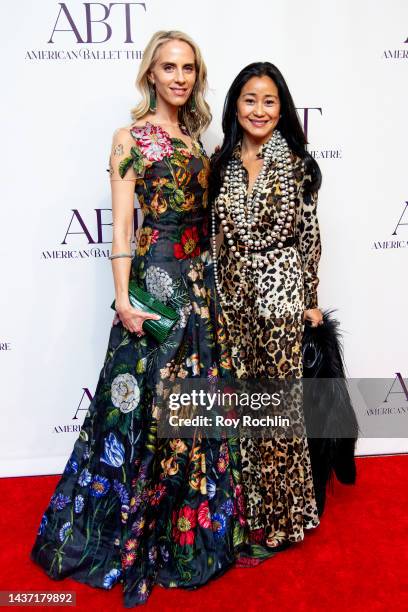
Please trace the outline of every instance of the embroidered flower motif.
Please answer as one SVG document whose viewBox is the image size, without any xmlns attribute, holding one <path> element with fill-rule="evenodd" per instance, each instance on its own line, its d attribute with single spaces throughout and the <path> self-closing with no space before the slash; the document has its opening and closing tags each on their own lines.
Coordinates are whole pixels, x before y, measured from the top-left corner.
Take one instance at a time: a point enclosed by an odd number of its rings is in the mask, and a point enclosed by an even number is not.
<svg viewBox="0 0 408 612">
<path fill-rule="evenodd" d="M 171 139 L 167 132 L 165 131 L 159 126 L 146 122 L 145 126 L 141 127 L 133 127 L 130 131 L 142 153 L 149 161 L 160 161 L 165 157 L 170 157 L 173 153 L 173 148 Z"/>
<path fill-rule="evenodd" d="M 208 184 L 209 172 L 207 168 L 208 167 L 203 167 L 203 168 L 198 174 L 197 178 L 200 185 L 203 189 L 207 189 L 208 188 Z"/>
<path fill-rule="evenodd" d="M 83 509 L 84 507 L 84 497 L 80 494 L 79 494 L 75 497 L 74 502 L 74 507 L 75 513 L 79 514 Z"/>
<path fill-rule="evenodd" d="M 177 511 L 173 513 L 173 537 L 176 543 L 177 543 L 181 546 L 192 545 L 195 539 L 195 534 L 194 529 L 197 523 L 197 511 L 187 506 L 183 506 L 180 510 L 177 515 Z"/>
<path fill-rule="evenodd" d="M 136 378 L 129 373 L 127 373 L 118 375 L 112 382 L 111 387 L 111 399 L 114 406 L 120 408 L 121 413 L 127 413 L 133 411 L 139 403 L 140 399 L 140 392 Z"/>
<path fill-rule="evenodd" d="M 81 487 L 85 487 L 91 482 L 91 478 L 92 478 L 91 474 L 87 468 L 84 468 L 81 472 L 78 479 L 78 483 Z"/>
<path fill-rule="evenodd" d="M 181 207 L 184 212 L 187 212 L 193 209 L 195 201 L 195 197 L 193 193 L 187 193 L 186 192 L 184 201 L 181 206 Z"/>
<path fill-rule="evenodd" d="M 242 527 L 246 524 L 245 511 L 245 501 L 244 496 L 243 489 L 242 485 L 236 485 L 234 493 L 235 500 L 234 509 L 234 514 L 238 516 L 239 522 Z"/>
<path fill-rule="evenodd" d="M 126 551 L 135 551 L 137 548 L 139 543 L 137 539 L 133 538 L 131 538 L 126 541 L 124 546 Z"/>
<path fill-rule="evenodd" d="M 187 367 L 191 367 L 193 376 L 197 376 L 200 375 L 200 361 L 199 356 L 196 352 L 186 359 L 186 363 Z"/>
<path fill-rule="evenodd" d="M 178 464 L 173 456 L 172 456 L 167 459 L 163 459 L 161 462 L 161 466 L 163 470 L 164 476 L 173 476 L 178 473 L 179 469 L 179 465 Z"/>
<path fill-rule="evenodd" d="M 130 167 L 133 167 L 136 176 L 140 176 L 144 173 L 145 165 L 144 159 L 142 154 L 140 150 L 137 146 L 132 146 L 130 150 L 130 155 L 121 160 L 119 164 L 119 174 L 123 179 Z"/>
<path fill-rule="evenodd" d="M 71 535 L 72 533 L 71 522 L 67 521 L 69 522 L 65 522 L 59 531 L 59 538 L 61 542 L 63 542 L 67 536 Z"/>
<path fill-rule="evenodd" d="M 137 536 L 140 536 L 143 532 L 145 524 L 145 518 L 143 517 L 138 518 L 133 524 L 131 529 L 133 533 Z"/>
<path fill-rule="evenodd" d="M 198 509 L 198 522 L 201 527 L 206 528 L 211 528 L 211 518 L 209 506 L 208 501 L 203 501 L 200 505 Z"/>
<path fill-rule="evenodd" d="M 146 579 L 142 579 L 139 584 L 137 588 L 137 592 L 139 593 L 140 599 L 141 601 L 145 601 L 147 598 L 149 594 L 148 583 Z"/>
<path fill-rule="evenodd" d="M 127 522 L 129 513 L 129 505 L 125 504 L 122 504 L 121 509 L 121 521 L 124 525 Z"/>
<path fill-rule="evenodd" d="M 104 576 L 103 581 L 103 587 L 106 589 L 111 589 L 112 587 L 117 581 L 122 573 L 120 569 L 114 568 L 113 568 Z"/>
<path fill-rule="evenodd" d="M 169 179 L 165 177 L 158 177 L 152 181 L 152 186 L 156 188 L 160 189 L 169 183 Z"/>
<path fill-rule="evenodd" d="M 216 484 L 213 480 L 208 477 L 207 478 L 207 490 L 208 498 L 210 499 L 214 498 L 214 497 L 216 493 Z"/>
<path fill-rule="evenodd" d="M 169 378 L 172 372 L 171 365 L 170 363 L 167 363 L 165 367 L 160 369 L 160 375 L 161 379 L 165 379 Z"/>
<path fill-rule="evenodd" d="M 157 548 L 156 546 L 152 546 L 148 553 L 149 561 L 152 565 L 153 564 L 156 562 L 157 558 L 157 552 L 158 554 Z"/>
<path fill-rule="evenodd" d="M 135 551 L 131 551 L 129 552 L 123 553 L 121 557 L 122 568 L 125 569 L 132 566 L 136 560 L 136 556 L 137 556 Z"/>
<path fill-rule="evenodd" d="M 114 480 L 113 487 L 114 490 L 117 494 L 120 500 L 121 504 L 129 504 L 129 494 L 124 484 L 123 484 L 117 480 Z"/>
<path fill-rule="evenodd" d="M 78 469 L 78 461 L 74 458 L 73 454 L 68 461 L 65 468 L 64 472 L 67 473 L 77 473 Z"/>
<path fill-rule="evenodd" d="M 228 447 L 226 443 L 224 442 L 221 446 L 219 456 L 217 462 L 217 471 L 220 473 L 224 473 L 226 470 L 229 464 L 229 456 Z"/>
<path fill-rule="evenodd" d="M 174 244 L 174 254 L 177 259 L 187 259 L 191 257 L 195 257 L 200 254 L 199 237 L 197 228 L 198 227 L 194 226 L 186 229 L 183 233 L 181 237 L 180 242 Z"/>
<path fill-rule="evenodd" d="M 181 365 L 179 366 L 177 366 L 175 372 L 175 376 L 177 376 L 177 378 L 183 378 L 181 379 L 187 378 L 188 374 L 188 370 L 184 369 Z"/>
<path fill-rule="evenodd" d="M 165 302 L 172 297 L 174 291 L 172 278 L 170 276 L 165 270 L 157 266 L 151 266 L 147 269 L 146 276 L 146 285 L 147 291 L 157 299 L 163 302 Z"/>
<path fill-rule="evenodd" d="M 234 508 L 234 504 L 232 499 L 230 498 L 229 498 L 222 504 L 221 508 L 225 513 L 227 516 L 231 516 L 233 514 Z"/>
<path fill-rule="evenodd" d="M 173 329 L 175 332 L 175 330 L 185 328 L 190 314 L 192 309 L 191 303 L 189 303 L 183 306 L 178 310 L 179 318 Z"/>
<path fill-rule="evenodd" d="M 200 317 L 204 319 L 208 319 L 210 318 L 210 314 L 209 309 L 207 306 L 201 306 L 200 311 Z"/>
<path fill-rule="evenodd" d="M 146 227 L 141 229 L 136 250 L 138 256 L 139 255 L 144 256 L 150 248 L 150 246 L 156 243 L 158 239 L 159 235 L 159 231 L 150 227 Z"/>
<path fill-rule="evenodd" d="M 149 207 L 151 211 L 154 218 L 157 218 L 167 210 L 168 206 L 167 200 L 159 193 L 155 193 L 155 194 L 151 200 Z"/>
<path fill-rule="evenodd" d="M 201 482 L 200 473 L 196 471 L 191 474 L 189 481 L 189 486 L 194 490 L 198 491 L 200 487 Z"/>
<path fill-rule="evenodd" d="M 123 464 L 124 460 L 124 455 L 125 451 L 124 446 L 116 437 L 111 431 L 104 441 L 104 452 L 100 460 L 105 463 L 113 467 L 119 467 Z"/>
<path fill-rule="evenodd" d="M 166 488 L 161 482 L 159 485 L 158 483 L 150 493 L 150 502 L 152 506 L 155 506 L 159 504 L 162 499 L 166 494 Z"/>
<path fill-rule="evenodd" d="M 213 366 L 209 368 L 207 373 L 207 377 L 210 382 L 215 383 L 218 379 L 218 369 L 215 363 Z"/>
<path fill-rule="evenodd" d="M 228 351 L 223 351 L 221 354 L 220 362 L 220 366 L 225 370 L 231 370 L 232 368 L 232 359 Z"/>
<path fill-rule="evenodd" d="M 188 161 L 188 160 L 192 158 L 193 154 L 191 153 L 190 153 L 189 149 L 184 146 L 184 147 L 177 148 L 177 152 Z M 181 140 L 180 143 L 182 142 Z"/>
<path fill-rule="evenodd" d="M 43 535 L 46 529 L 46 527 L 48 523 L 48 519 L 46 515 L 47 514 L 44 514 L 41 520 L 41 522 L 37 533 L 39 534 L 37 535 Z"/>
<path fill-rule="evenodd" d="M 55 494 L 51 497 L 50 504 L 53 510 L 62 510 L 69 502 L 70 504 L 70 497 L 62 494 L 63 493 L 57 493 L 59 494 Z"/>
<path fill-rule="evenodd" d="M 174 453 L 179 454 L 179 453 L 183 453 L 187 450 L 187 446 L 182 439 L 174 439 L 170 441 L 170 446 Z"/>
<path fill-rule="evenodd" d="M 110 484 L 107 478 L 99 475 L 95 475 L 92 480 L 90 487 L 90 495 L 98 498 L 104 496 L 108 491 L 110 487 Z"/>
<path fill-rule="evenodd" d="M 225 533 L 226 529 L 226 516 L 220 513 L 216 513 L 212 515 L 212 528 L 215 538 L 218 539 L 222 537 Z"/>
</svg>

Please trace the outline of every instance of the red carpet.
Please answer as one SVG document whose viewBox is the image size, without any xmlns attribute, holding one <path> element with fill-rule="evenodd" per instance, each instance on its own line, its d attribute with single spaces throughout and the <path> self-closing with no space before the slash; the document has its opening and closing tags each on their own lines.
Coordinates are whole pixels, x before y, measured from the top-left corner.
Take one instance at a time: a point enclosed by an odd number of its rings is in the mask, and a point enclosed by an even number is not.
<svg viewBox="0 0 408 612">
<path fill-rule="evenodd" d="M 408 455 L 402 456 L 361 458 L 357 460 L 358 485 L 349 487 L 335 483 L 333 492 L 329 493 L 325 514 L 319 527 L 307 536 L 305 541 L 252 569 L 233 569 L 220 578 L 195 592 L 156 587 L 147 604 L 138 610 L 189 610 L 224 611 L 228 610 L 253 611 L 261 609 L 283 612 L 344 610 L 349 611 L 408 611 L 408 488 L 407 483 Z M 0 563 L 0 590 L 72 590 L 77 592 L 77 610 L 123 611 L 121 586 L 117 585 L 112 591 L 94 589 L 68 579 L 61 582 L 51 581 L 28 557 L 41 516 L 58 480 L 56 476 L 0 479 L 0 493 L 2 501 Z"/>
</svg>

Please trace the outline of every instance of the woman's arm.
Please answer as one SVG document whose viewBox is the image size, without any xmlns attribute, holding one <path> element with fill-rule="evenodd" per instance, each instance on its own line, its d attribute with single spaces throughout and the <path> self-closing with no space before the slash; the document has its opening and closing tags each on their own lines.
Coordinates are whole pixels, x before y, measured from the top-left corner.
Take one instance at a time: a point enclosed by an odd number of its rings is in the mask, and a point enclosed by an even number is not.
<svg viewBox="0 0 408 612">
<path fill-rule="evenodd" d="M 297 244 L 302 263 L 303 278 L 304 286 L 304 296 L 305 318 L 310 320 L 313 324 L 317 324 L 322 320 L 322 315 L 318 307 L 318 302 L 317 289 L 319 282 L 318 273 L 318 269 L 321 253 L 321 246 L 320 233 L 317 213 L 318 191 L 310 192 L 305 191 L 304 183 L 309 179 L 306 176 L 303 181 L 298 195 L 299 201 L 299 206 L 296 219 L 296 230 Z"/>
<path fill-rule="evenodd" d="M 125 128 L 120 128 L 114 133 L 110 157 L 110 171 L 113 225 L 112 254 L 131 254 L 131 246 L 133 230 L 135 183 L 137 176 L 133 166 L 127 162 L 131 157 L 131 149 L 134 143 L 131 133 Z M 128 288 L 131 265 L 131 257 L 112 258 L 112 267 L 115 291 L 116 310 L 123 324 L 128 330 L 143 335 L 142 326 L 144 319 L 159 319 L 159 316 L 136 310 L 130 304 L 128 294 Z"/>
<path fill-rule="evenodd" d="M 137 178 L 133 167 L 129 168 L 125 176 L 121 177 L 120 165 L 130 154 L 130 149 L 133 143 L 131 135 L 124 127 L 114 133 L 110 158 L 110 172 L 112 203 L 113 231 L 112 246 L 112 254 L 126 253 L 131 254 L 131 246 L 133 227 L 134 203 L 135 183 Z M 129 306 L 128 291 L 128 286 L 131 264 L 131 258 L 117 258 L 112 260 L 112 268 L 114 280 L 116 305 L 118 312 Z"/>
</svg>

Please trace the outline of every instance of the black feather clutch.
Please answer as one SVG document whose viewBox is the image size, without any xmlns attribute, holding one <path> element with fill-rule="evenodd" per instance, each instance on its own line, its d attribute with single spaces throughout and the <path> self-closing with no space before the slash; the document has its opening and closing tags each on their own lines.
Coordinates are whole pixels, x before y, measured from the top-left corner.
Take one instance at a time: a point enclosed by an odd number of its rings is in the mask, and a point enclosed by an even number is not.
<svg viewBox="0 0 408 612">
<path fill-rule="evenodd" d="M 324 311 L 323 316 L 324 324 L 316 327 L 305 324 L 302 347 L 303 361 L 303 378 L 328 379 L 317 385 L 308 385 L 306 380 L 304 387 L 305 430 L 312 433 L 308 440 L 315 491 L 319 514 L 323 513 L 325 502 L 327 485 L 334 473 L 341 483 L 354 484 L 356 480 L 355 449 L 358 433 L 358 424 L 346 384 L 344 362 L 339 323 L 332 315 L 334 311 Z"/>
</svg>

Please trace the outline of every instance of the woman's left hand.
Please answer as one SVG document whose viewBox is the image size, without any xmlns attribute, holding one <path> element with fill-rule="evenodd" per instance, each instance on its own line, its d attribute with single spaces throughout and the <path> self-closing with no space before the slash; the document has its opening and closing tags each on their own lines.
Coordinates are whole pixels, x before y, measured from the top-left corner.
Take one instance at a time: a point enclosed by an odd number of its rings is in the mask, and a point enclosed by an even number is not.
<svg viewBox="0 0 408 612">
<path fill-rule="evenodd" d="M 319 325 L 323 324 L 323 315 L 320 309 L 314 308 L 316 309 L 306 309 L 304 312 L 303 317 L 305 321 L 307 320 L 311 322 L 311 326 L 313 327 L 317 327 Z"/>
</svg>

